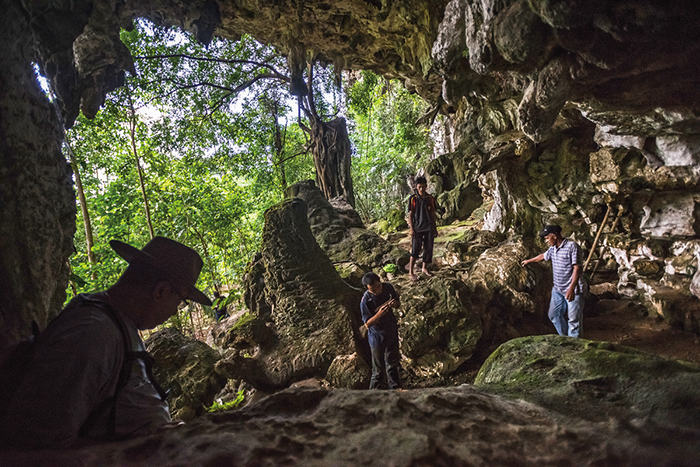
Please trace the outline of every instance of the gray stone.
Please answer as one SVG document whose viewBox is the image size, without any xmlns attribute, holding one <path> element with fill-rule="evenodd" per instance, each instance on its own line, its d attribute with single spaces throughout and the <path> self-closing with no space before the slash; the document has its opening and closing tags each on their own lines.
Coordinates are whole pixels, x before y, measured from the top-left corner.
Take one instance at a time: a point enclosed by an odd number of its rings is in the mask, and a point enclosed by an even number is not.
<svg viewBox="0 0 700 467">
<path fill-rule="evenodd" d="M 305 388 L 289 389 L 259 400 L 239 410 L 205 416 L 190 424 L 131 440 L 64 451 L 48 451 L 28 453 L 0 452 L 0 462 L 6 467 L 33 465 L 67 465 L 136 466 L 229 465 L 252 466 L 268 465 L 343 466 L 371 465 L 400 467 L 419 466 L 516 465 L 523 467 L 573 465 L 614 465 L 620 467 L 652 465 L 696 466 L 700 460 L 700 450 L 697 444 L 698 430 L 692 427 L 654 423 L 660 418 L 613 420 L 600 407 L 609 388 L 606 380 L 586 379 L 576 380 L 573 376 L 568 391 L 596 406 L 588 415 L 601 418 L 593 422 L 573 416 L 574 409 L 564 414 L 521 400 L 510 400 L 471 386 L 403 391 L 380 391 L 330 390 Z M 680 400 L 683 394 L 694 394 L 692 388 L 672 387 L 660 380 L 659 384 L 671 390 L 661 400 L 678 402 L 682 406 L 698 407 L 694 399 Z M 674 376 L 673 381 L 687 383 L 695 380 L 690 371 L 683 372 L 677 367 L 664 365 Z M 538 383 L 542 386 L 552 385 L 555 374 Z M 540 358 L 540 368 L 549 366 Z M 560 378 L 565 378 L 572 373 L 568 371 Z M 635 359 L 631 355 L 621 362 Z M 669 412 L 664 405 L 660 412 Z"/>
<path fill-rule="evenodd" d="M 221 357 L 218 353 L 202 342 L 190 337 L 185 336 L 175 328 L 170 327 L 160 330 L 151 335 L 146 342 L 147 349 L 155 359 L 154 370 L 154 376 L 164 390 L 170 391 L 168 400 L 172 418 L 189 421 L 205 413 L 205 407 L 213 405 L 214 397 L 226 384 L 226 379 L 221 376 L 214 371 L 215 366 Z"/>
<path fill-rule="evenodd" d="M 323 378 L 334 359 L 339 355 L 347 355 L 358 351 L 354 338 L 360 325 L 358 305 L 361 294 L 345 284 L 313 236 L 308 222 L 306 205 L 300 198 L 293 198 L 266 210 L 261 252 L 248 267 L 245 278 L 245 302 L 255 319 L 249 321 L 251 329 L 246 335 L 253 338 L 255 329 L 263 329 L 254 323 L 261 319 L 270 331 L 270 338 L 264 331 L 265 341 L 259 341 L 251 358 L 239 354 L 230 356 L 219 365 L 218 371 L 232 379 L 242 379 L 259 388 L 278 388 L 311 376 Z M 236 336 L 247 329 L 241 325 L 235 330 Z"/>
<path fill-rule="evenodd" d="M 351 355 L 337 356 L 331 364 L 326 375 L 326 379 L 332 387 L 338 388 L 357 389 L 368 389 L 371 376 L 371 367 L 357 354 Z"/>
<path fill-rule="evenodd" d="M 700 365 L 670 360 L 620 345 L 550 335 L 521 338 L 507 342 L 492 354 L 479 371 L 475 381 L 476 386 L 486 390 L 527 400 L 563 414 L 593 421 L 603 421 L 611 418 L 645 419 L 658 425 L 681 425 L 693 430 L 700 430 L 700 406 L 694 402 L 700 400 Z"/>
<path fill-rule="evenodd" d="M 700 213 L 698 207 L 700 200 L 700 194 L 682 193 L 668 193 L 655 196 L 644 207 L 644 216 L 641 221 L 640 227 L 643 234 L 653 237 L 694 237 L 700 233 L 696 230 L 697 224 L 700 220 Z"/>
</svg>

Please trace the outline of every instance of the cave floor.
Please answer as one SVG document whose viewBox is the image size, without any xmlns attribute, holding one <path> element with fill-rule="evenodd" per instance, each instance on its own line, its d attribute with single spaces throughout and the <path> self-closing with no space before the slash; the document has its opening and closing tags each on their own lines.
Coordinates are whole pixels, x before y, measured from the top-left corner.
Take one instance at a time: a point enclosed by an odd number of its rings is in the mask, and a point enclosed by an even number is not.
<svg viewBox="0 0 700 467">
<path fill-rule="evenodd" d="M 649 317 L 644 309 L 640 305 L 628 300 L 602 300 L 598 302 L 597 316 L 584 317 L 584 328 L 583 337 L 591 340 L 613 342 L 624 345 L 672 359 L 689 361 L 700 364 L 700 337 L 692 333 L 671 327 L 659 317 L 655 318 Z"/>
</svg>

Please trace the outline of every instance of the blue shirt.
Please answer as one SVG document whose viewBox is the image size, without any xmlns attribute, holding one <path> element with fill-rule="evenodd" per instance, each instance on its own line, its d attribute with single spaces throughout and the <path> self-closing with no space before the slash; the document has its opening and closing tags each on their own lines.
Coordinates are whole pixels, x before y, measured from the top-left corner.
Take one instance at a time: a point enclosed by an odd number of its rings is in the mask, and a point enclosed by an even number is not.
<svg viewBox="0 0 700 467">
<path fill-rule="evenodd" d="M 378 347 L 383 344 L 391 343 L 398 340 L 398 328 L 397 321 L 391 309 L 383 314 L 381 318 L 377 321 L 369 328 L 368 337 L 370 347 Z M 365 323 L 374 316 L 381 305 L 393 298 L 398 300 L 398 295 L 392 285 L 386 282 L 382 284 L 382 291 L 379 295 L 375 295 L 368 291 L 365 292 L 361 301 L 361 313 L 363 322 Z"/>
<path fill-rule="evenodd" d="M 582 266 L 582 255 L 581 246 L 565 237 L 559 246 L 551 246 L 544 254 L 544 259 L 552 262 L 553 274 L 553 288 L 565 296 L 571 284 L 573 273 L 574 265 Z M 585 284 L 583 278 L 583 274 L 581 271 L 575 290 L 576 295 L 582 294 L 585 289 Z"/>
</svg>

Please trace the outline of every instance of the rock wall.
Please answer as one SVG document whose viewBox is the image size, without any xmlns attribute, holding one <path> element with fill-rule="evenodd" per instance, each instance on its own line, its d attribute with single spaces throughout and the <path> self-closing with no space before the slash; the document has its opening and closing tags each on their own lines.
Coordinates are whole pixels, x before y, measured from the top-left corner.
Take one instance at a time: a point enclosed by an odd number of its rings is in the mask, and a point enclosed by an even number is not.
<svg viewBox="0 0 700 467">
<path fill-rule="evenodd" d="M 458 387 L 403 391 L 370 391 L 303 389 L 287 389 L 237 411 L 208 415 L 189 424 L 136 439 L 67 451 L 9 452 L 0 453 L 0 462 L 4 467 L 47 466 L 150 466 L 173 467 L 185 465 L 210 466 L 246 466 L 279 465 L 320 467 L 370 465 L 388 467 L 496 466 L 549 467 L 575 465 L 632 467 L 661 465 L 665 466 L 694 467 L 699 464 L 698 430 L 688 426 L 659 424 L 644 418 L 636 419 L 591 421 L 538 406 L 522 400 L 509 400 L 468 385 Z M 589 385 L 587 400 L 593 405 L 597 402 L 594 383 Z M 586 384 L 572 381 L 572 386 L 586 389 Z"/>
<path fill-rule="evenodd" d="M 67 260 L 73 249 L 72 237 L 75 231 L 75 196 L 72 189 L 71 170 L 61 153 L 62 133 L 56 112 L 38 85 L 31 62 L 38 60 L 33 44 L 34 37 L 25 15 L 19 8 L 20 2 L 3 2 L 3 13 L 0 19 L 0 36 L 3 46 L 0 50 L 0 60 L 3 64 L 0 74 L 0 348 L 31 334 L 31 320 L 36 320 L 41 329 L 59 312 L 64 301 L 68 275 Z"/>
</svg>

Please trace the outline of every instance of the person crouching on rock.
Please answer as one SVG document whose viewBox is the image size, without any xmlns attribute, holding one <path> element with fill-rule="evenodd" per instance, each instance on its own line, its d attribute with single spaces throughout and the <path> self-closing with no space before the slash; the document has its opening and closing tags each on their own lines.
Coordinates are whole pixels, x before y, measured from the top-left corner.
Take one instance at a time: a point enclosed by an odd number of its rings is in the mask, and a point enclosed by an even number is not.
<svg viewBox="0 0 700 467">
<path fill-rule="evenodd" d="M 391 309 L 400 307 L 399 297 L 392 285 L 382 281 L 377 274 L 370 272 L 363 276 L 362 283 L 366 290 L 361 301 L 361 313 L 364 324 L 361 328 L 362 335 L 368 334 L 369 344 L 371 349 L 372 363 L 372 375 L 369 389 L 377 389 L 382 388 L 397 389 L 401 387 L 399 377 L 399 352 L 398 323 Z"/>
</svg>

